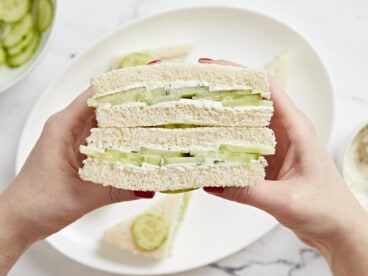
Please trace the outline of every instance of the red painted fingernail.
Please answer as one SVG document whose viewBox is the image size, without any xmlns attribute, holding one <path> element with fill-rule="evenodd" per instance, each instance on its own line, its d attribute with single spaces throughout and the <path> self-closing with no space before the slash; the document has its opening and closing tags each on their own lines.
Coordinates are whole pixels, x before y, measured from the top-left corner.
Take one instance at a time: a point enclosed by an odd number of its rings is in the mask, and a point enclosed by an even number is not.
<svg viewBox="0 0 368 276">
<path fill-rule="evenodd" d="M 220 194 L 224 192 L 224 187 L 204 187 L 204 190 L 207 192 L 216 194 Z"/>
<path fill-rule="evenodd" d="M 161 63 L 161 60 L 157 60 L 159 59 L 151 61 L 148 63 L 146 64 L 149 65 Z"/>
<path fill-rule="evenodd" d="M 148 191 L 133 191 L 133 195 L 134 193 L 135 197 L 140 198 L 153 198 L 155 194 L 154 192 Z"/>
<path fill-rule="evenodd" d="M 208 58 L 199 58 L 198 61 L 199 62 L 211 61 L 214 59 Z"/>
</svg>

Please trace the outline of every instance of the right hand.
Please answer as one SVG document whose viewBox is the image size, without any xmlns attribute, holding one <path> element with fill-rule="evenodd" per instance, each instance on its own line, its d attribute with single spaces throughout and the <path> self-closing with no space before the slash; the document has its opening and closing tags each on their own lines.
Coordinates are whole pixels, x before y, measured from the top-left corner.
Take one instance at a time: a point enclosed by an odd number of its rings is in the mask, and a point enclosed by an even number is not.
<svg viewBox="0 0 368 276">
<path fill-rule="evenodd" d="M 267 158 L 268 164 L 266 171 L 267 179 L 262 184 L 243 188 L 227 187 L 222 190 L 207 188 L 205 190 L 220 197 L 246 204 L 262 209 L 275 217 L 280 223 L 289 228 L 304 242 L 319 249 L 328 258 L 336 247 L 336 243 L 344 244 L 352 241 L 352 237 L 366 237 L 368 243 L 368 219 L 367 214 L 344 183 L 333 161 L 319 140 L 315 129 L 307 117 L 297 108 L 286 94 L 278 87 L 276 83 L 270 80 L 271 97 L 274 103 L 275 111 L 269 127 L 274 130 L 277 142 L 276 154 Z M 240 66 L 224 60 L 208 61 L 201 62 Z"/>
</svg>

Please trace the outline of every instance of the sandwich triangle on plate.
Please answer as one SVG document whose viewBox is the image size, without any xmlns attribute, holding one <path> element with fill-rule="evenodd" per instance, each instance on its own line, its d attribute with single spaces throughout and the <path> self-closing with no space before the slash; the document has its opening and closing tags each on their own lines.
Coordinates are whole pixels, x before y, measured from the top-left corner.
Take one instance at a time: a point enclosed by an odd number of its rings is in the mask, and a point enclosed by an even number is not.
<svg viewBox="0 0 368 276">
<path fill-rule="evenodd" d="M 267 127 L 273 114 L 273 108 L 266 71 L 260 69 L 206 64 L 163 63 L 159 64 L 137 66 L 111 71 L 95 77 L 92 81 L 94 96 L 87 101 L 89 105 L 95 107 L 98 128 L 92 129 L 86 146 L 82 145 L 80 151 L 87 156 L 80 171 L 81 179 L 125 189 L 148 191 L 183 191 L 206 186 L 245 186 L 261 183 L 265 177 L 266 155 L 275 154 L 275 138 L 272 130 Z"/>
<path fill-rule="evenodd" d="M 181 194 L 168 195 L 161 199 L 141 214 L 119 223 L 105 231 L 103 238 L 105 242 L 118 248 L 132 253 L 147 256 L 156 259 L 166 258 L 171 256 L 173 248 L 173 242 L 178 231 L 181 223 L 184 218 L 188 205 L 190 199 L 191 193 L 179 193 Z"/>
</svg>

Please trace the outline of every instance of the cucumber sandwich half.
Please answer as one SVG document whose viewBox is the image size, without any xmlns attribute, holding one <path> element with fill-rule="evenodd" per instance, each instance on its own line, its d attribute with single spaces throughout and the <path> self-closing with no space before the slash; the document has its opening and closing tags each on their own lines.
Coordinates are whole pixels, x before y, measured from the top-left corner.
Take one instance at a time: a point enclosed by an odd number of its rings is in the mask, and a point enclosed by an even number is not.
<svg viewBox="0 0 368 276">
<path fill-rule="evenodd" d="M 95 107 L 98 127 L 91 130 L 86 146 L 82 145 L 80 151 L 87 156 L 80 174 L 82 179 L 102 184 L 131 190 L 176 192 L 209 186 L 245 186 L 261 183 L 265 177 L 266 155 L 275 154 L 275 138 L 272 130 L 267 127 L 273 114 L 273 106 L 271 102 L 267 75 L 264 70 L 208 64 L 197 64 L 163 63 L 159 64 L 137 66 L 111 71 L 95 77 L 92 81 L 94 96 L 88 100 L 88 105 Z"/>
</svg>

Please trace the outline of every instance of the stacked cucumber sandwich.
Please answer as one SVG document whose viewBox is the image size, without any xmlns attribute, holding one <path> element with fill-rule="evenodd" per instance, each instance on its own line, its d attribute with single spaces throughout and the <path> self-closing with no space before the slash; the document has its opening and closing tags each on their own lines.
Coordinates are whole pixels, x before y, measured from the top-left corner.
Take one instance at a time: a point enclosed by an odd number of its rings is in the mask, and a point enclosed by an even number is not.
<svg viewBox="0 0 368 276">
<path fill-rule="evenodd" d="M 18 67 L 24 64 L 32 58 L 39 46 L 42 34 L 51 24 L 53 17 L 53 4 L 51 0 L 0 0 L 0 64 L 5 63 L 10 67 Z"/>
<path fill-rule="evenodd" d="M 88 100 L 88 104 L 96 108 L 97 128 L 92 129 L 86 146 L 82 145 L 79 150 L 87 156 L 79 173 L 81 178 L 88 181 L 130 190 L 173 192 L 185 191 L 208 186 L 216 187 L 233 186 L 238 187 L 257 184 L 263 181 L 267 163 L 264 155 L 275 154 L 275 140 L 273 131 L 267 127 L 273 114 L 273 106 L 271 101 L 267 75 L 264 70 L 207 64 L 161 63 L 162 64 L 134 66 L 108 72 L 93 78 L 92 83 L 94 96 Z"/>
</svg>

